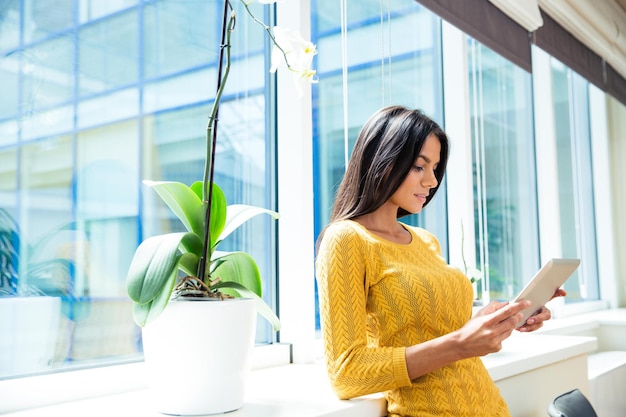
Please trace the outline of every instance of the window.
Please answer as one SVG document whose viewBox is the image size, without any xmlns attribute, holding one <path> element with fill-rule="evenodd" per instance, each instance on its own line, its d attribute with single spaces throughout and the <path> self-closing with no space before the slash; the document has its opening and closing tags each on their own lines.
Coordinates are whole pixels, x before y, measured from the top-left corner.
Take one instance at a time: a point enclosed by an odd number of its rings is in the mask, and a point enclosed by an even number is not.
<svg viewBox="0 0 626 417">
<path fill-rule="evenodd" d="M 592 155 L 590 130 L 588 82 L 554 58 L 551 58 L 552 92 L 556 135 L 558 188 L 560 238 L 563 257 L 581 258 L 581 265 L 572 278 L 566 282 L 564 288 L 568 293 L 565 302 L 599 299 L 594 202 L 594 186 L 592 170 Z"/>
<path fill-rule="evenodd" d="M 146 4 L 143 9 L 143 18 L 145 29 L 142 43 L 144 50 L 144 56 L 143 77 L 150 79 L 156 77 L 191 69 L 214 61 L 220 34 L 220 25 L 206 25 L 206 17 L 212 14 L 221 15 L 218 4 L 211 2 L 186 2 L 160 1 Z"/>
<path fill-rule="evenodd" d="M 81 26 L 78 35 L 78 75 L 77 80 L 80 97 L 112 90 L 119 87 L 131 84 L 136 84 L 138 80 L 138 69 L 140 65 L 138 40 L 139 34 L 139 28 L 136 23 L 138 11 L 135 7 L 122 13 Z"/>
<path fill-rule="evenodd" d="M 531 87 L 531 75 L 527 72 L 474 40 L 470 39 L 468 49 L 471 132 L 473 151 L 474 221 L 477 263 L 483 278 L 478 282 L 479 296 L 485 299 L 512 299 L 535 273 L 539 266 L 538 219 L 537 210 Z"/>
<path fill-rule="evenodd" d="M 53 8 L 27 0 L 8 2 L 0 11 L 0 168 L 0 316 L 5 318 L 0 326 L 0 378 L 141 359 L 140 329 L 133 322 L 125 285 L 126 271 L 136 247 L 146 236 L 183 229 L 160 200 L 140 183 L 143 179 L 191 182 L 202 179 L 204 168 L 206 125 L 216 82 L 217 39 L 221 25 L 221 1 L 183 2 L 174 0 L 140 1 L 121 0 L 106 2 L 86 0 L 56 2 Z M 237 45 L 227 89 L 221 105 L 215 179 L 225 192 L 229 203 L 243 203 L 275 209 L 275 155 L 272 75 L 268 71 L 269 50 L 262 27 L 251 21 L 240 3 L 232 2 L 239 17 L 233 40 Z M 239 248 L 251 253 L 259 263 L 268 302 L 274 301 L 276 232 L 273 220 L 259 216 L 230 236 L 223 249 Z M 273 342 L 275 336 L 266 322 L 259 319 L 257 343 Z M 266 6 L 254 4 L 253 11 L 267 22 L 271 15 Z"/>
<path fill-rule="evenodd" d="M 622 280 L 613 278 L 621 274 L 610 273 L 616 271 L 624 271 L 626 267 L 626 257 L 618 255 L 626 253 L 626 218 L 621 214 L 626 203 L 626 182 L 620 180 L 626 177 L 626 168 L 623 163 L 623 155 L 626 155 L 626 143 L 623 139 L 626 135 L 626 104 L 610 96 L 606 99 L 607 139 L 605 152 L 608 156 L 603 163 L 594 163 L 594 167 L 602 167 L 606 170 L 606 174 L 603 178 L 596 174 L 596 178 L 601 177 L 594 190 L 601 191 L 609 197 L 604 204 L 600 203 L 596 206 L 596 215 L 601 222 L 597 230 L 598 234 L 598 245 L 600 285 L 602 299 L 609 299 L 613 305 L 620 305 L 618 300 L 623 300 L 626 293 Z M 617 255 L 607 261 L 605 258 L 607 254 L 612 255 L 613 253 Z M 597 144 L 594 148 L 594 155 L 602 154 L 596 151 Z M 593 110 L 599 106 L 591 106 Z"/>
<path fill-rule="evenodd" d="M 318 70 L 321 82 L 315 86 L 314 103 L 314 136 L 315 218 L 316 237 L 328 221 L 335 191 L 343 176 L 346 160 L 349 156 L 361 126 L 372 113 L 385 105 L 396 104 L 420 109 L 443 126 L 440 19 L 416 3 L 394 2 L 381 14 L 380 5 L 371 3 L 350 3 L 347 26 L 348 62 L 348 80 L 343 80 L 342 71 L 341 27 L 339 3 L 317 1 L 312 5 L 313 21 L 313 40 L 324 53 L 318 61 Z M 447 252 L 446 195 L 444 183 L 435 198 L 424 212 L 404 218 L 404 222 L 425 227 L 437 235 L 445 256 Z M 344 126 L 342 91 L 343 82 L 347 83 L 347 125 Z M 363 45 L 378 45 L 364 49 Z M 344 137 L 344 127 L 349 134 Z"/>
<path fill-rule="evenodd" d="M 111 0 L 104 2 L 96 0 L 79 0 L 79 6 L 78 11 L 79 15 L 79 19 L 81 23 L 103 17 L 109 15 L 133 5 L 137 4 L 139 0 Z"/>
</svg>

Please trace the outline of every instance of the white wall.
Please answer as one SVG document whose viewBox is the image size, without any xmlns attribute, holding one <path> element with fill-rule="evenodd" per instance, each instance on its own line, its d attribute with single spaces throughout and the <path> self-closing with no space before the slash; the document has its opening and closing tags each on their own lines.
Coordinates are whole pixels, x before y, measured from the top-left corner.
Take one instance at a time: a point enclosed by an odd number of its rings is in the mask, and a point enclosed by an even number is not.
<svg viewBox="0 0 626 417">
<path fill-rule="evenodd" d="M 622 180 L 626 177 L 626 166 L 623 162 L 626 158 L 626 107 L 611 97 L 607 98 L 607 104 L 609 140 L 610 160 L 612 182 L 614 242 L 616 257 L 616 274 L 618 301 L 620 307 L 626 307 L 626 255 L 626 218 L 624 214 L 626 210 L 626 181 Z"/>
</svg>

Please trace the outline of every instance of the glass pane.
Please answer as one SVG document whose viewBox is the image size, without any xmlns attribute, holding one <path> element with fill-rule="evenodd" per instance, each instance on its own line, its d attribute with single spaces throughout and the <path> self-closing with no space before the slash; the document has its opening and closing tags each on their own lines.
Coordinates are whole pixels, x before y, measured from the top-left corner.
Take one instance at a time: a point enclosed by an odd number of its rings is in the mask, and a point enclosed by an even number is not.
<svg viewBox="0 0 626 417">
<path fill-rule="evenodd" d="M 11 49 L 16 47 L 19 45 L 20 23 L 20 0 L 4 0 L 0 6 L 0 51 Z"/>
<path fill-rule="evenodd" d="M 50 106 L 70 101 L 73 97 L 75 84 L 74 75 L 75 71 L 74 66 L 75 45 L 73 37 L 69 35 L 62 35 L 25 49 L 22 55 L 22 111 L 26 113 L 31 112 L 35 113 Z"/>
<path fill-rule="evenodd" d="M 19 126 L 18 128 L 18 123 L 14 120 L 10 120 L 3 123 L 0 122 L 0 146 L 15 143 L 17 142 L 18 132 Z"/>
<path fill-rule="evenodd" d="M 67 225 L 71 220 L 72 197 L 71 193 L 72 181 L 72 147 L 71 137 L 67 136 L 47 139 L 22 147 L 21 168 L 21 229 L 25 236 L 37 241 L 46 235 L 46 230 L 52 230 L 56 227 Z M 31 255 L 26 261 L 37 259 L 35 255 L 25 251 L 25 255 Z M 31 284 L 27 280 L 24 284 Z M 23 245 L 28 244 L 24 240 Z M 31 278 L 27 274 L 26 279 Z"/>
<path fill-rule="evenodd" d="M 85 128 L 106 123 L 115 122 L 124 119 L 135 117 L 139 114 L 139 93 L 137 89 L 133 88 L 120 91 L 107 95 L 88 100 L 84 100 L 79 103 L 77 111 L 77 122 L 78 128 Z"/>
<path fill-rule="evenodd" d="M 65 30 L 69 29 L 73 26 L 74 14 L 74 0 L 56 0 L 52 2 L 33 0 L 25 0 L 23 5 L 24 15 L 24 37 L 26 42 L 31 42 Z"/>
<path fill-rule="evenodd" d="M 208 2 L 204 1 L 182 2 L 174 0 L 162 0 L 146 4 L 144 8 L 144 55 L 143 76 L 149 78 L 184 70 L 215 61 L 219 53 L 220 25 L 207 25 L 207 17 L 212 16 L 221 16 L 221 2 Z M 234 36 L 242 36 L 242 32 L 238 30 Z"/>
<path fill-rule="evenodd" d="M 137 13 L 136 9 L 102 20 L 81 29 L 79 33 L 79 84 L 80 94 L 97 93 L 137 81 L 139 64 Z"/>
<path fill-rule="evenodd" d="M 74 121 L 74 110 L 72 106 L 60 106 L 49 110 L 25 115 L 21 121 L 21 136 L 23 140 L 38 138 L 47 136 L 53 134 L 67 133 L 73 129 Z"/>
<path fill-rule="evenodd" d="M 34 13 L 33 1 L 25 0 L 0 6 L 0 30 L 16 31 L 5 39 L 27 40 L 21 29 L 42 38 L 19 46 L 14 53 L 0 55 L 0 262 L 4 265 L 0 293 L 0 312 L 0 317 L 15 317 L 10 323 L 20 322 L 18 333 L 0 326 L 0 377 L 141 359 L 141 332 L 133 321 L 125 283 L 129 262 L 142 238 L 168 230 L 179 230 L 180 226 L 162 202 L 142 186 L 143 178 L 190 182 L 202 179 L 206 149 L 206 125 L 215 91 L 220 1 L 182 1 L 141 2 L 148 11 L 139 14 L 138 1 L 71 0 L 80 8 L 80 19 L 61 20 L 66 2 L 59 3 L 63 9 L 38 30 L 11 24 L 16 9 Z M 239 18 L 233 40 L 237 47 L 220 112 L 216 168 L 217 180 L 231 202 L 275 208 L 273 136 L 272 100 L 268 67 L 269 56 L 262 27 L 247 17 L 241 4 L 235 2 Z M 275 221 L 260 216 L 224 241 L 223 250 L 238 249 L 250 252 L 260 265 L 267 301 L 275 301 Z M 176 37 L 167 40 L 167 54 L 149 63 L 157 69 L 148 85 L 142 75 L 140 28 L 162 33 L 164 24 Z M 273 342 L 274 334 L 263 320 L 259 320 L 258 343 Z M 45 294 L 50 297 L 14 297 L 18 288 L 21 294 Z M 255 11 L 269 15 L 271 8 L 256 4 Z M 40 322 L 29 321 L 30 311 L 38 311 Z M 45 38 L 43 28 L 52 32 Z M 42 10 L 52 6 L 38 5 Z"/>
<path fill-rule="evenodd" d="M 15 148 L 11 148 L 0 151 L 0 297 L 8 295 L 15 294 L 17 287 L 17 280 L 19 240 L 19 232 L 16 226 L 17 210 L 17 152 Z M 2 344 L 0 341 L 0 351 Z M 0 359 L 4 356 L 0 354 Z"/>
<path fill-rule="evenodd" d="M 21 53 L 14 52 L 0 58 L 0 90 L 2 93 L 0 96 L 0 120 L 13 116 L 17 113 L 19 104 L 19 90 L 18 75 L 21 58 Z M 0 134 L 0 143 L 4 141 L 3 137 Z"/>
<path fill-rule="evenodd" d="M 69 317 L 69 301 L 72 296 L 71 270 L 73 258 L 71 252 L 73 237 L 71 226 L 71 137 L 54 137 L 21 147 L 19 208 L 15 212 L 16 232 L 14 262 L 17 274 L 15 298 L 0 298 L 0 308 L 20 325 L 3 328 L 3 337 L 0 346 L 0 377 L 40 371 L 56 366 L 64 360 L 69 345 L 66 341 L 67 331 L 71 326 Z"/>
<path fill-rule="evenodd" d="M 568 294 L 564 301 L 569 302 L 599 299 L 595 226 L 595 215 L 593 203 L 593 180 L 591 164 L 591 144 L 588 102 L 588 82 L 556 60 L 551 58 L 553 89 L 552 94 L 554 106 L 559 190 L 559 207 L 562 253 L 564 257 L 581 258 L 581 266 L 566 283 L 564 287 Z"/>
<path fill-rule="evenodd" d="M 380 4 L 350 3 L 348 37 L 347 116 L 347 137 L 344 133 L 343 89 L 340 11 L 338 3 L 317 1 L 313 5 L 313 40 L 324 53 L 318 59 L 319 84 L 314 85 L 314 141 L 315 213 L 315 236 L 327 224 L 335 193 L 344 173 L 345 166 L 361 126 L 370 115 L 380 108 L 391 103 L 419 109 L 443 125 L 440 28 L 440 19 L 416 3 L 393 1 L 385 5 L 384 15 L 385 25 L 381 28 Z M 446 192 L 444 182 L 435 198 L 423 212 L 401 219 L 406 223 L 425 227 L 436 235 L 441 243 L 443 254 L 447 256 Z M 362 45 L 377 45 L 365 49 Z"/>
<path fill-rule="evenodd" d="M 138 0 L 108 0 L 104 1 L 100 0 L 79 0 L 79 18 L 81 23 L 82 23 L 109 15 L 137 4 Z"/>
<path fill-rule="evenodd" d="M 76 192 L 76 236 L 73 249 L 77 260 L 74 270 L 73 290 L 75 294 L 73 309 L 72 349 L 68 358 L 71 362 L 129 358 L 138 356 L 138 331 L 132 320 L 132 305 L 127 296 L 125 284 L 127 270 L 133 255 L 137 236 L 139 202 L 136 184 L 139 180 L 138 126 L 136 120 L 108 125 L 95 129 L 81 132 L 77 137 Z"/>
<path fill-rule="evenodd" d="M 387 12 L 392 13 L 395 15 L 403 13 L 407 6 L 406 0 L 387 0 L 383 2 L 364 1 L 362 2 L 351 2 L 348 6 L 347 20 L 349 25 L 359 25 L 364 22 L 368 22 L 371 24 L 373 20 L 380 21 L 381 11 L 386 19 Z M 328 2 L 319 0 L 312 6 L 316 9 L 313 12 L 315 18 L 311 21 L 316 27 L 316 31 L 320 33 L 329 32 L 335 32 L 341 27 L 340 18 L 341 16 L 338 2 Z"/>
<path fill-rule="evenodd" d="M 512 299 L 533 276 L 539 266 L 538 227 L 531 87 L 531 75 L 525 71 L 474 40 L 469 40 L 469 71 L 471 119 L 473 154 L 475 223 L 477 264 L 483 273 L 483 279 L 478 282 L 479 298 L 488 294 L 490 299 Z"/>
<path fill-rule="evenodd" d="M 205 101 L 207 97 L 207 91 L 196 87 L 199 85 L 212 85 L 217 77 L 217 71 L 212 68 L 207 70 L 201 70 L 189 72 L 157 82 L 145 84 L 143 95 L 143 106 L 145 112 L 154 112 L 166 109 Z"/>
</svg>

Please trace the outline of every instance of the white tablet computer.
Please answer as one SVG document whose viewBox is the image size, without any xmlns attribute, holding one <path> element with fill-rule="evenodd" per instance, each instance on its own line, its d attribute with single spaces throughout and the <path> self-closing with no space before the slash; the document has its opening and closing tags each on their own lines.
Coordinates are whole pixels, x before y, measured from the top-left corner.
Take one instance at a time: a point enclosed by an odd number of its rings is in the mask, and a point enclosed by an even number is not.
<svg viewBox="0 0 626 417">
<path fill-rule="evenodd" d="M 533 278 L 517 296 L 513 301 L 530 300 L 531 304 L 528 308 L 523 311 L 523 320 L 515 327 L 521 327 L 529 317 L 541 309 L 552 297 L 558 288 L 559 289 L 578 267 L 580 263 L 580 259 L 573 259 L 553 258 L 548 261 L 536 274 Z"/>
</svg>

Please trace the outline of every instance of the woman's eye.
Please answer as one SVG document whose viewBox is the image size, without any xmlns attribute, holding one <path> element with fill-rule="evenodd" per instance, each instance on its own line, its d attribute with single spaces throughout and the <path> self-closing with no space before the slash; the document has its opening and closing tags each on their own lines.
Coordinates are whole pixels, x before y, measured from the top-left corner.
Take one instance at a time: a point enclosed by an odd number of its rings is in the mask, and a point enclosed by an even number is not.
<svg viewBox="0 0 626 417">
<path fill-rule="evenodd" d="M 414 165 L 413 168 L 415 171 L 420 172 L 424 170 L 424 168 L 416 165 Z"/>
</svg>

